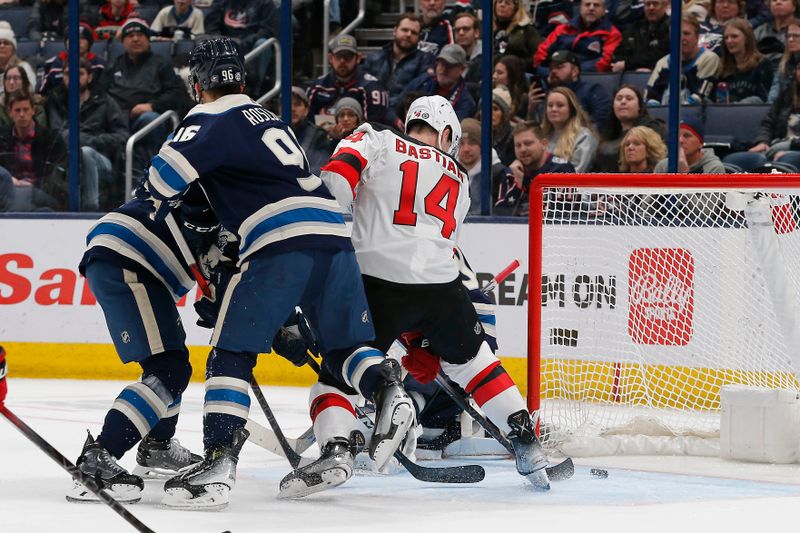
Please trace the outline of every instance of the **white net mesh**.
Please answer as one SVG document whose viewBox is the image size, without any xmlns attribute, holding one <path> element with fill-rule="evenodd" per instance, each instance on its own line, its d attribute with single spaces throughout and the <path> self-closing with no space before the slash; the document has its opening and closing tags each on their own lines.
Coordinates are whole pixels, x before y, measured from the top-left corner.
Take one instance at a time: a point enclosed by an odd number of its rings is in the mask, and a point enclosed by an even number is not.
<svg viewBox="0 0 800 533">
<path fill-rule="evenodd" d="M 800 228 L 795 228 L 799 197 L 784 190 L 740 193 L 725 190 L 694 192 L 685 190 L 585 189 L 545 188 L 542 210 L 542 316 L 540 332 L 541 414 L 543 440 L 549 447 L 559 447 L 564 441 L 617 433 L 645 431 L 665 435 L 713 435 L 719 430 L 719 387 L 731 383 L 797 389 L 795 357 L 800 356 L 800 264 Z"/>
</svg>

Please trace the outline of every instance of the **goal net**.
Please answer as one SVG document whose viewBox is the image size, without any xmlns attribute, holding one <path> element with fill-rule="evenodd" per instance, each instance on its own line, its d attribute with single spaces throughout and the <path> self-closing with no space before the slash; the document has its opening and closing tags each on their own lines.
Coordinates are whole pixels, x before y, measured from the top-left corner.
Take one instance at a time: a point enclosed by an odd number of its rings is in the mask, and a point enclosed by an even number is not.
<svg viewBox="0 0 800 533">
<path fill-rule="evenodd" d="M 529 407 L 538 412 L 544 446 L 577 456 L 622 453 L 671 453 L 714 454 L 714 445 L 706 444 L 719 434 L 720 387 L 729 383 L 797 390 L 800 365 L 800 230 L 797 226 L 800 201 L 800 177 L 789 175 L 741 175 L 548 175 L 537 178 L 530 190 L 530 280 L 542 279 L 530 285 L 529 330 Z"/>
</svg>

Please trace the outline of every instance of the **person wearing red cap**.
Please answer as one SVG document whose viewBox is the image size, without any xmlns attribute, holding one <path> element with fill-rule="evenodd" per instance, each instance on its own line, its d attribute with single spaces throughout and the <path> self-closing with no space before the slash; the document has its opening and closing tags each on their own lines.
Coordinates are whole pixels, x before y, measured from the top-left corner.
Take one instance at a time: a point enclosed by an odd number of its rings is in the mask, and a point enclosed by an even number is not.
<svg viewBox="0 0 800 533">
<path fill-rule="evenodd" d="M 46 60 L 44 65 L 45 75 L 39 92 L 46 97 L 52 91 L 63 84 L 63 72 L 68 60 L 68 35 L 64 36 L 65 49 L 56 55 Z M 91 73 L 94 80 L 98 80 L 105 67 L 105 61 L 97 55 L 91 52 L 91 48 L 97 36 L 92 27 L 87 22 L 81 22 L 79 26 L 79 53 L 80 59 L 86 59 L 90 63 L 92 68 Z"/>
<path fill-rule="evenodd" d="M 702 122 L 698 119 L 693 117 L 688 117 L 681 120 L 680 127 L 680 144 L 678 162 L 678 173 L 725 174 L 725 168 L 721 161 L 714 153 L 712 149 L 703 150 L 704 138 L 704 130 Z M 663 159 L 655 166 L 654 173 L 662 173 L 667 171 L 667 159 Z"/>
</svg>

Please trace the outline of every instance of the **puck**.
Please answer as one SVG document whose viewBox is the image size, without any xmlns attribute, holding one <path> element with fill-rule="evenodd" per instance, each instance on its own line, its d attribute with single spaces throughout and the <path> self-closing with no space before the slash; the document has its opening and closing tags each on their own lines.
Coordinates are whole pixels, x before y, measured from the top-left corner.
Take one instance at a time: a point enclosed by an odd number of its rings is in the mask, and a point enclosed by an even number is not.
<svg viewBox="0 0 800 533">
<path fill-rule="evenodd" d="M 590 470 L 590 474 L 594 477 L 601 479 L 609 478 L 608 477 L 608 471 L 604 469 L 596 468 L 591 468 Z"/>
</svg>

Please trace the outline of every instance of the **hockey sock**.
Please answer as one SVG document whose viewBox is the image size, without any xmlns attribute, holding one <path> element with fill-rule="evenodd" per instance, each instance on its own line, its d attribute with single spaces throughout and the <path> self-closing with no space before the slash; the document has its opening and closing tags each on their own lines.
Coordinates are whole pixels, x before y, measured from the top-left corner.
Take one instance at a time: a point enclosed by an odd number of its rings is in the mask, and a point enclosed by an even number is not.
<svg viewBox="0 0 800 533">
<path fill-rule="evenodd" d="M 312 420 L 314 434 L 321 449 L 329 442 L 335 438 L 342 438 L 349 439 L 351 432 L 359 428 L 354 409 L 350 399 L 341 391 L 334 387 L 317 382 L 311 387 L 309 401 L 310 415 Z"/>
<path fill-rule="evenodd" d="M 168 413 L 169 408 L 185 389 L 191 375 L 191 368 L 188 361 L 188 351 L 184 350 L 178 351 L 171 351 L 149 357 L 140 363 L 143 369 L 142 381 L 127 386 L 118 396 L 105 418 L 102 431 L 96 440 L 117 459 L 121 457 L 146 435 L 151 432 Z M 174 434 L 174 424 L 171 430 Z"/>
<path fill-rule="evenodd" d="M 204 449 L 209 450 L 220 445 L 229 446 L 233 439 L 233 434 L 235 430 L 244 426 L 248 417 L 250 404 L 249 385 L 257 358 L 256 353 L 232 352 L 217 348 L 213 348 L 208 359 L 206 369 L 206 386 L 203 427 L 204 431 Z"/>
<path fill-rule="evenodd" d="M 169 404 L 166 414 L 150 432 L 149 436 L 158 441 L 164 442 L 168 441 L 174 436 L 178 419 L 181 402 L 181 396 L 179 396 L 170 406 Z"/>
<path fill-rule="evenodd" d="M 511 429 L 506 421 L 509 415 L 520 410 L 527 411 L 525 402 L 514 383 L 486 342 L 481 345 L 476 357 L 463 364 L 453 364 L 442 361 L 442 370 L 449 378 L 459 384 L 467 393 L 471 394 L 476 403 L 480 406 L 488 418 L 503 431 L 508 433 Z"/>
<path fill-rule="evenodd" d="M 331 373 L 356 390 L 364 397 L 371 400 L 376 390 L 385 382 L 380 369 L 380 364 L 386 357 L 384 353 L 374 348 L 366 346 L 362 346 L 350 351 L 336 350 L 325 354 L 325 363 Z"/>
</svg>

